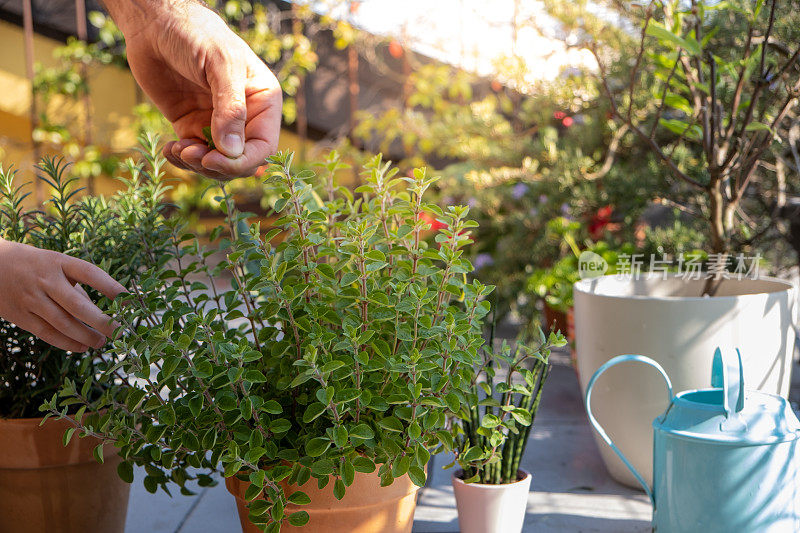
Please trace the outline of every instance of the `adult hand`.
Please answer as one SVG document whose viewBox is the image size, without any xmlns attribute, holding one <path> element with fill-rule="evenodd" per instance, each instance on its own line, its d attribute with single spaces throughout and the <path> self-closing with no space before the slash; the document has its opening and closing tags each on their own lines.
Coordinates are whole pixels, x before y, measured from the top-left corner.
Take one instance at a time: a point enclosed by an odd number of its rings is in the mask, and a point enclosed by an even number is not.
<svg viewBox="0 0 800 533">
<path fill-rule="evenodd" d="M 100 348 L 105 344 L 106 338 L 114 335 L 115 323 L 94 305 L 79 284 L 85 283 L 111 299 L 125 291 L 124 287 L 95 265 L 57 252 L 39 249 L 32 246 L 0 239 L 0 317 L 33 334 L 49 344 L 67 351 L 82 352 L 91 347 Z"/>
<path fill-rule="evenodd" d="M 126 38 L 128 61 L 133 74 L 140 86 L 173 125 L 179 140 L 167 143 L 163 153 L 173 165 L 218 179 L 252 175 L 265 159 L 277 151 L 282 107 L 282 92 L 277 79 L 258 56 L 225 23 L 216 13 L 194 0 L 105 0 L 107 8 Z M 210 126 L 215 149 L 208 148 L 202 132 L 205 126 Z"/>
</svg>

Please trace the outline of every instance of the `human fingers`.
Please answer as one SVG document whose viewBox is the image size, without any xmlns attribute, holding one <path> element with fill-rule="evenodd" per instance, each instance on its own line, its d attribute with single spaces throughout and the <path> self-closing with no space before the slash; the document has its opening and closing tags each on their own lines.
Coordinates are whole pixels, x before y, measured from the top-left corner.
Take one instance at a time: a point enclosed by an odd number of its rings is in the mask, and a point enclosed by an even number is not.
<svg viewBox="0 0 800 533">
<path fill-rule="evenodd" d="M 258 167 L 264 164 L 265 158 L 272 154 L 270 146 L 267 142 L 260 139 L 250 139 L 245 144 L 245 150 L 241 157 L 234 159 L 229 159 L 218 156 L 222 155 L 215 151 L 211 151 L 203 158 L 202 163 L 204 167 L 228 178 L 251 176 L 255 174 Z"/>
<path fill-rule="evenodd" d="M 245 128 L 248 112 L 246 101 L 245 88 L 247 80 L 247 72 L 245 63 L 237 58 L 231 58 L 224 52 L 211 53 L 206 63 L 206 76 L 211 90 L 212 104 L 211 135 L 217 150 L 223 155 L 232 158 L 239 158 L 245 150 Z"/>
<path fill-rule="evenodd" d="M 88 350 L 88 346 L 82 344 L 56 330 L 53 326 L 43 319 L 35 314 L 29 313 L 16 324 L 21 328 L 29 332 L 43 341 L 51 345 L 66 351 L 73 352 L 84 352 Z"/>
<path fill-rule="evenodd" d="M 117 326 L 111 318 L 103 313 L 91 300 L 84 292 L 82 293 L 64 279 L 64 283 L 60 283 L 48 291 L 48 296 L 53 299 L 56 303 L 74 318 L 84 323 L 106 337 L 112 337 Z"/>
<path fill-rule="evenodd" d="M 52 326 L 56 331 L 82 345 L 98 348 L 102 347 L 106 343 L 106 338 L 100 333 L 92 329 L 74 317 L 50 297 L 44 296 L 37 304 L 35 311 L 31 311 Z"/>
<path fill-rule="evenodd" d="M 204 167 L 217 172 L 231 176 L 247 176 L 252 175 L 257 167 L 263 164 L 265 159 L 277 151 L 280 132 L 282 96 L 279 88 L 271 86 L 267 79 L 260 83 L 268 86 L 248 95 L 248 122 L 246 128 L 247 140 L 245 144 L 245 150 L 239 158 L 229 158 L 217 151 L 210 151 L 203 159 L 202 163 Z M 268 76 L 272 77 L 271 73 L 267 72 Z"/>
<path fill-rule="evenodd" d="M 102 269 L 90 263 L 77 258 L 65 255 L 61 255 L 61 268 L 64 275 L 70 280 L 87 285 L 97 290 L 102 294 L 111 299 L 115 298 L 120 294 L 126 291 L 125 287 L 115 280 Z"/>
<path fill-rule="evenodd" d="M 166 143 L 162 150 L 164 157 L 174 166 L 181 169 L 186 170 L 191 170 L 191 168 L 180 160 L 179 158 L 174 156 L 172 152 L 172 148 L 178 141 L 170 141 Z"/>
<path fill-rule="evenodd" d="M 180 154 L 180 159 L 188 165 L 194 171 L 204 175 L 210 178 L 216 179 L 221 181 L 229 179 L 229 177 L 215 171 L 205 168 L 202 164 L 202 158 L 212 150 L 204 143 L 198 144 L 192 144 L 183 149 Z"/>
</svg>

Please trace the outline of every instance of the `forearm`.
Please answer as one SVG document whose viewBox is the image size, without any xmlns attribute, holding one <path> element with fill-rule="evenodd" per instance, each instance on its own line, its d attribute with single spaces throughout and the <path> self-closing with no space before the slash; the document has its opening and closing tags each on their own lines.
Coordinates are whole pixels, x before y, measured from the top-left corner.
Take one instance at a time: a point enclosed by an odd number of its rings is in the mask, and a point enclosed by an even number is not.
<svg viewBox="0 0 800 533">
<path fill-rule="evenodd" d="M 155 23 L 160 19 L 173 16 L 178 12 L 185 11 L 192 4 L 206 5 L 196 0 L 101 0 L 107 11 L 120 29 L 127 38 L 144 28 Z"/>
</svg>

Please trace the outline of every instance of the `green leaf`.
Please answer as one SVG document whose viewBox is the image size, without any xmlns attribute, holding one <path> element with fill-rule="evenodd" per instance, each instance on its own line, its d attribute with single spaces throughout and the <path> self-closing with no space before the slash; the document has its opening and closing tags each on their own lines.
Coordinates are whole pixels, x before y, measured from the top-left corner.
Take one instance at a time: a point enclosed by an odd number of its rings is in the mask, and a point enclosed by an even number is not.
<svg viewBox="0 0 800 533">
<path fill-rule="evenodd" d="M 287 498 L 289 502 L 298 505 L 306 505 L 311 503 L 311 498 L 305 493 L 301 491 L 296 491 Z"/>
<path fill-rule="evenodd" d="M 277 401 L 273 400 L 269 400 L 263 405 L 263 410 L 270 414 L 281 414 L 283 411 L 282 407 Z"/>
<path fill-rule="evenodd" d="M 63 446 L 66 447 L 69 443 L 71 439 L 77 428 L 73 427 L 69 427 L 64 433 L 62 438 Z"/>
<path fill-rule="evenodd" d="M 103 449 L 104 445 L 101 443 L 96 446 L 93 451 L 93 454 L 96 461 L 102 464 L 104 461 Z"/>
<path fill-rule="evenodd" d="M 339 360 L 334 360 L 329 362 L 328 362 L 323 365 L 320 370 L 321 372 L 326 374 L 334 371 L 347 365 L 344 362 Z"/>
<path fill-rule="evenodd" d="M 700 55 L 702 51 L 700 44 L 694 38 L 683 38 L 675 34 L 659 23 L 651 19 L 648 24 L 646 31 L 647 35 L 653 36 L 661 41 L 666 42 L 675 46 L 683 49 L 691 55 Z"/>
<path fill-rule="evenodd" d="M 445 401 L 448 407 L 452 412 L 457 414 L 461 409 L 461 403 L 457 395 L 451 392 L 445 396 Z"/>
<path fill-rule="evenodd" d="M 532 421 L 531 413 L 524 409 L 520 408 L 516 408 L 511 411 L 511 413 L 515 420 L 521 424 L 525 426 L 529 426 Z"/>
<path fill-rule="evenodd" d="M 407 473 L 411 465 L 411 459 L 409 455 L 404 455 L 394 462 L 392 470 L 392 475 L 396 478 L 403 476 Z"/>
<path fill-rule="evenodd" d="M 409 477 L 413 483 L 419 487 L 425 487 L 426 477 L 424 470 L 418 466 L 414 465 L 409 468 L 408 473 Z"/>
<path fill-rule="evenodd" d="M 368 458 L 361 456 L 359 456 L 353 459 L 353 464 L 354 468 L 357 472 L 364 473 L 371 473 L 375 471 L 376 467 L 374 462 Z"/>
<path fill-rule="evenodd" d="M 311 403 L 306 409 L 303 416 L 303 422 L 307 424 L 311 422 L 320 416 L 324 412 L 326 408 L 323 404 L 319 403 Z"/>
<path fill-rule="evenodd" d="M 352 401 L 358 398 L 361 394 L 361 390 L 353 388 L 347 388 L 339 391 L 336 395 L 336 403 L 344 403 Z"/>
<path fill-rule="evenodd" d="M 199 415 L 203 405 L 203 396 L 200 394 L 196 394 L 190 398 L 188 402 L 190 411 L 194 417 L 200 416 Z"/>
<path fill-rule="evenodd" d="M 162 424 L 169 425 L 174 425 L 176 421 L 176 417 L 174 409 L 172 405 L 168 403 L 160 409 L 158 414 L 159 420 Z"/>
<path fill-rule="evenodd" d="M 350 429 L 349 433 L 351 438 L 355 437 L 357 438 L 366 440 L 374 438 L 374 432 L 366 423 L 362 423 Z"/>
<path fill-rule="evenodd" d="M 313 375 L 311 371 L 307 371 L 300 374 L 293 379 L 289 386 L 291 388 L 296 387 L 306 382 L 311 379 Z"/>
<path fill-rule="evenodd" d="M 327 476 L 331 475 L 335 470 L 334 464 L 331 460 L 327 459 L 323 459 L 315 462 L 311 465 L 311 469 L 312 473 L 317 477 L 323 477 L 327 479 Z"/>
<path fill-rule="evenodd" d="M 326 438 L 322 437 L 318 437 L 308 441 L 305 446 L 305 450 L 307 454 L 311 457 L 318 457 L 324 454 L 330 446 L 331 442 Z"/>
<path fill-rule="evenodd" d="M 492 428 L 496 427 L 500 425 L 501 421 L 496 415 L 490 414 L 486 414 L 481 421 L 481 426 L 487 428 Z"/>
<path fill-rule="evenodd" d="M 345 427 L 341 426 L 337 426 L 333 431 L 334 437 L 334 443 L 336 447 L 341 448 L 345 447 L 347 445 L 348 437 L 348 433 Z"/>
<path fill-rule="evenodd" d="M 127 461 L 122 461 L 117 467 L 117 472 L 120 478 L 127 483 L 132 483 L 134 479 L 133 471 L 133 467 L 131 463 Z"/>
<path fill-rule="evenodd" d="M 342 500 L 345 495 L 346 487 L 341 479 L 337 479 L 334 485 L 333 493 L 337 500 Z"/>
<path fill-rule="evenodd" d="M 483 456 L 483 452 L 480 447 L 476 446 L 472 446 L 474 447 L 469 448 L 462 458 L 466 463 L 472 462 L 477 460 Z"/>
<path fill-rule="evenodd" d="M 267 379 L 261 371 L 257 370 L 249 370 L 245 372 L 244 379 L 253 383 L 262 383 L 267 381 Z"/>
<path fill-rule="evenodd" d="M 390 416 L 382 419 L 378 422 L 379 426 L 388 431 L 399 432 L 403 432 L 403 425 L 400 420 L 393 416 Z"/>
<path fill-rule="evenodd" d="M 299 511 L 289 515 L 288 520 L 289 524 L 295 527 L 301 527 L 307 524 L 310 518 L 309 514 L 305 511 Z"/>
<path fill-rule="evenodd" d="M 248 506 L 248 510 L 250 514 L 257 516 L 261 516 L 267 513 L 270 507 L 269 503 L 264 500 L 256 500 L 251 502 Z"/>
<path fill-rule="evenodd" d="M 772 131 L 770 127 L 766 124 L 758 122 L 750 122 L 745 129 L 745 131 Z"/>
<path fill-rule="evenodd" d="M 213 367 L 209 361 L 202 359 L 194 362 L 193 376 L 203 379 L 211 377 L 213 374 Z"/>
<path fill-rule="evenodd" d="M 344 461 L 341 468 L 341 473 L 343 481 L 346 486 L 350 486 L 354 481 L 355 474 L 355 470 L 354 466 L 349 459 Z"/>
</svg>

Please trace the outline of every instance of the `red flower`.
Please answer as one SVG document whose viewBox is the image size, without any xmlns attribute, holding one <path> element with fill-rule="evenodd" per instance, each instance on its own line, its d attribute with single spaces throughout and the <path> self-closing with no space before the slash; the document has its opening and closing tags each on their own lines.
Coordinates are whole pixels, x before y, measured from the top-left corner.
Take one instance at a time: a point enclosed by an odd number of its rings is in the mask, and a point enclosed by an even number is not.
<svg viewBox="0 0 800 533">
<path fill-rule="evenodd" d="M 404 52 L 403 47 L 397 40 L 392 40 L 389 45 L 389 52 L 392 57 L 397 58 L 401 58 Z"/>
<path fill-rule="evenodd" d="M 502 88 L 502 84 L 498 81 L 494 79 L 491 83 L 491 87 L 494 92 L 500 92 Z"/>
<path fill-rule="evenodd" d="M 561 120 L 565 118 L 566 117 L 566 113 L 561 111 L 558 111 L 553 113 L 553 117 L 557 120 Z"/>
<path fill-rule="evenodd" d="M 430 226 L 429 231 L 438 231 L 448 227 L 448 225 L 439 221 L 432 215 L 426 212 L 419 213 L 419 219 L 429 224 Z"/>
<path fill-rule="evenodd" d="M 574 122 L 573 118 L 568 116 L 562 119 L 562 124 L 566 127 L 570 127 Z"/>
<path fill-rule="evenodd" d="M 613 207 L 609 205 L 601 208 L 592 216 L 588 229 L 590 235 L 593 240 L 598 240 L 603 237 L 604 231 L 611 223 L 611 219 L 613 212 Z"/>
</svg>

